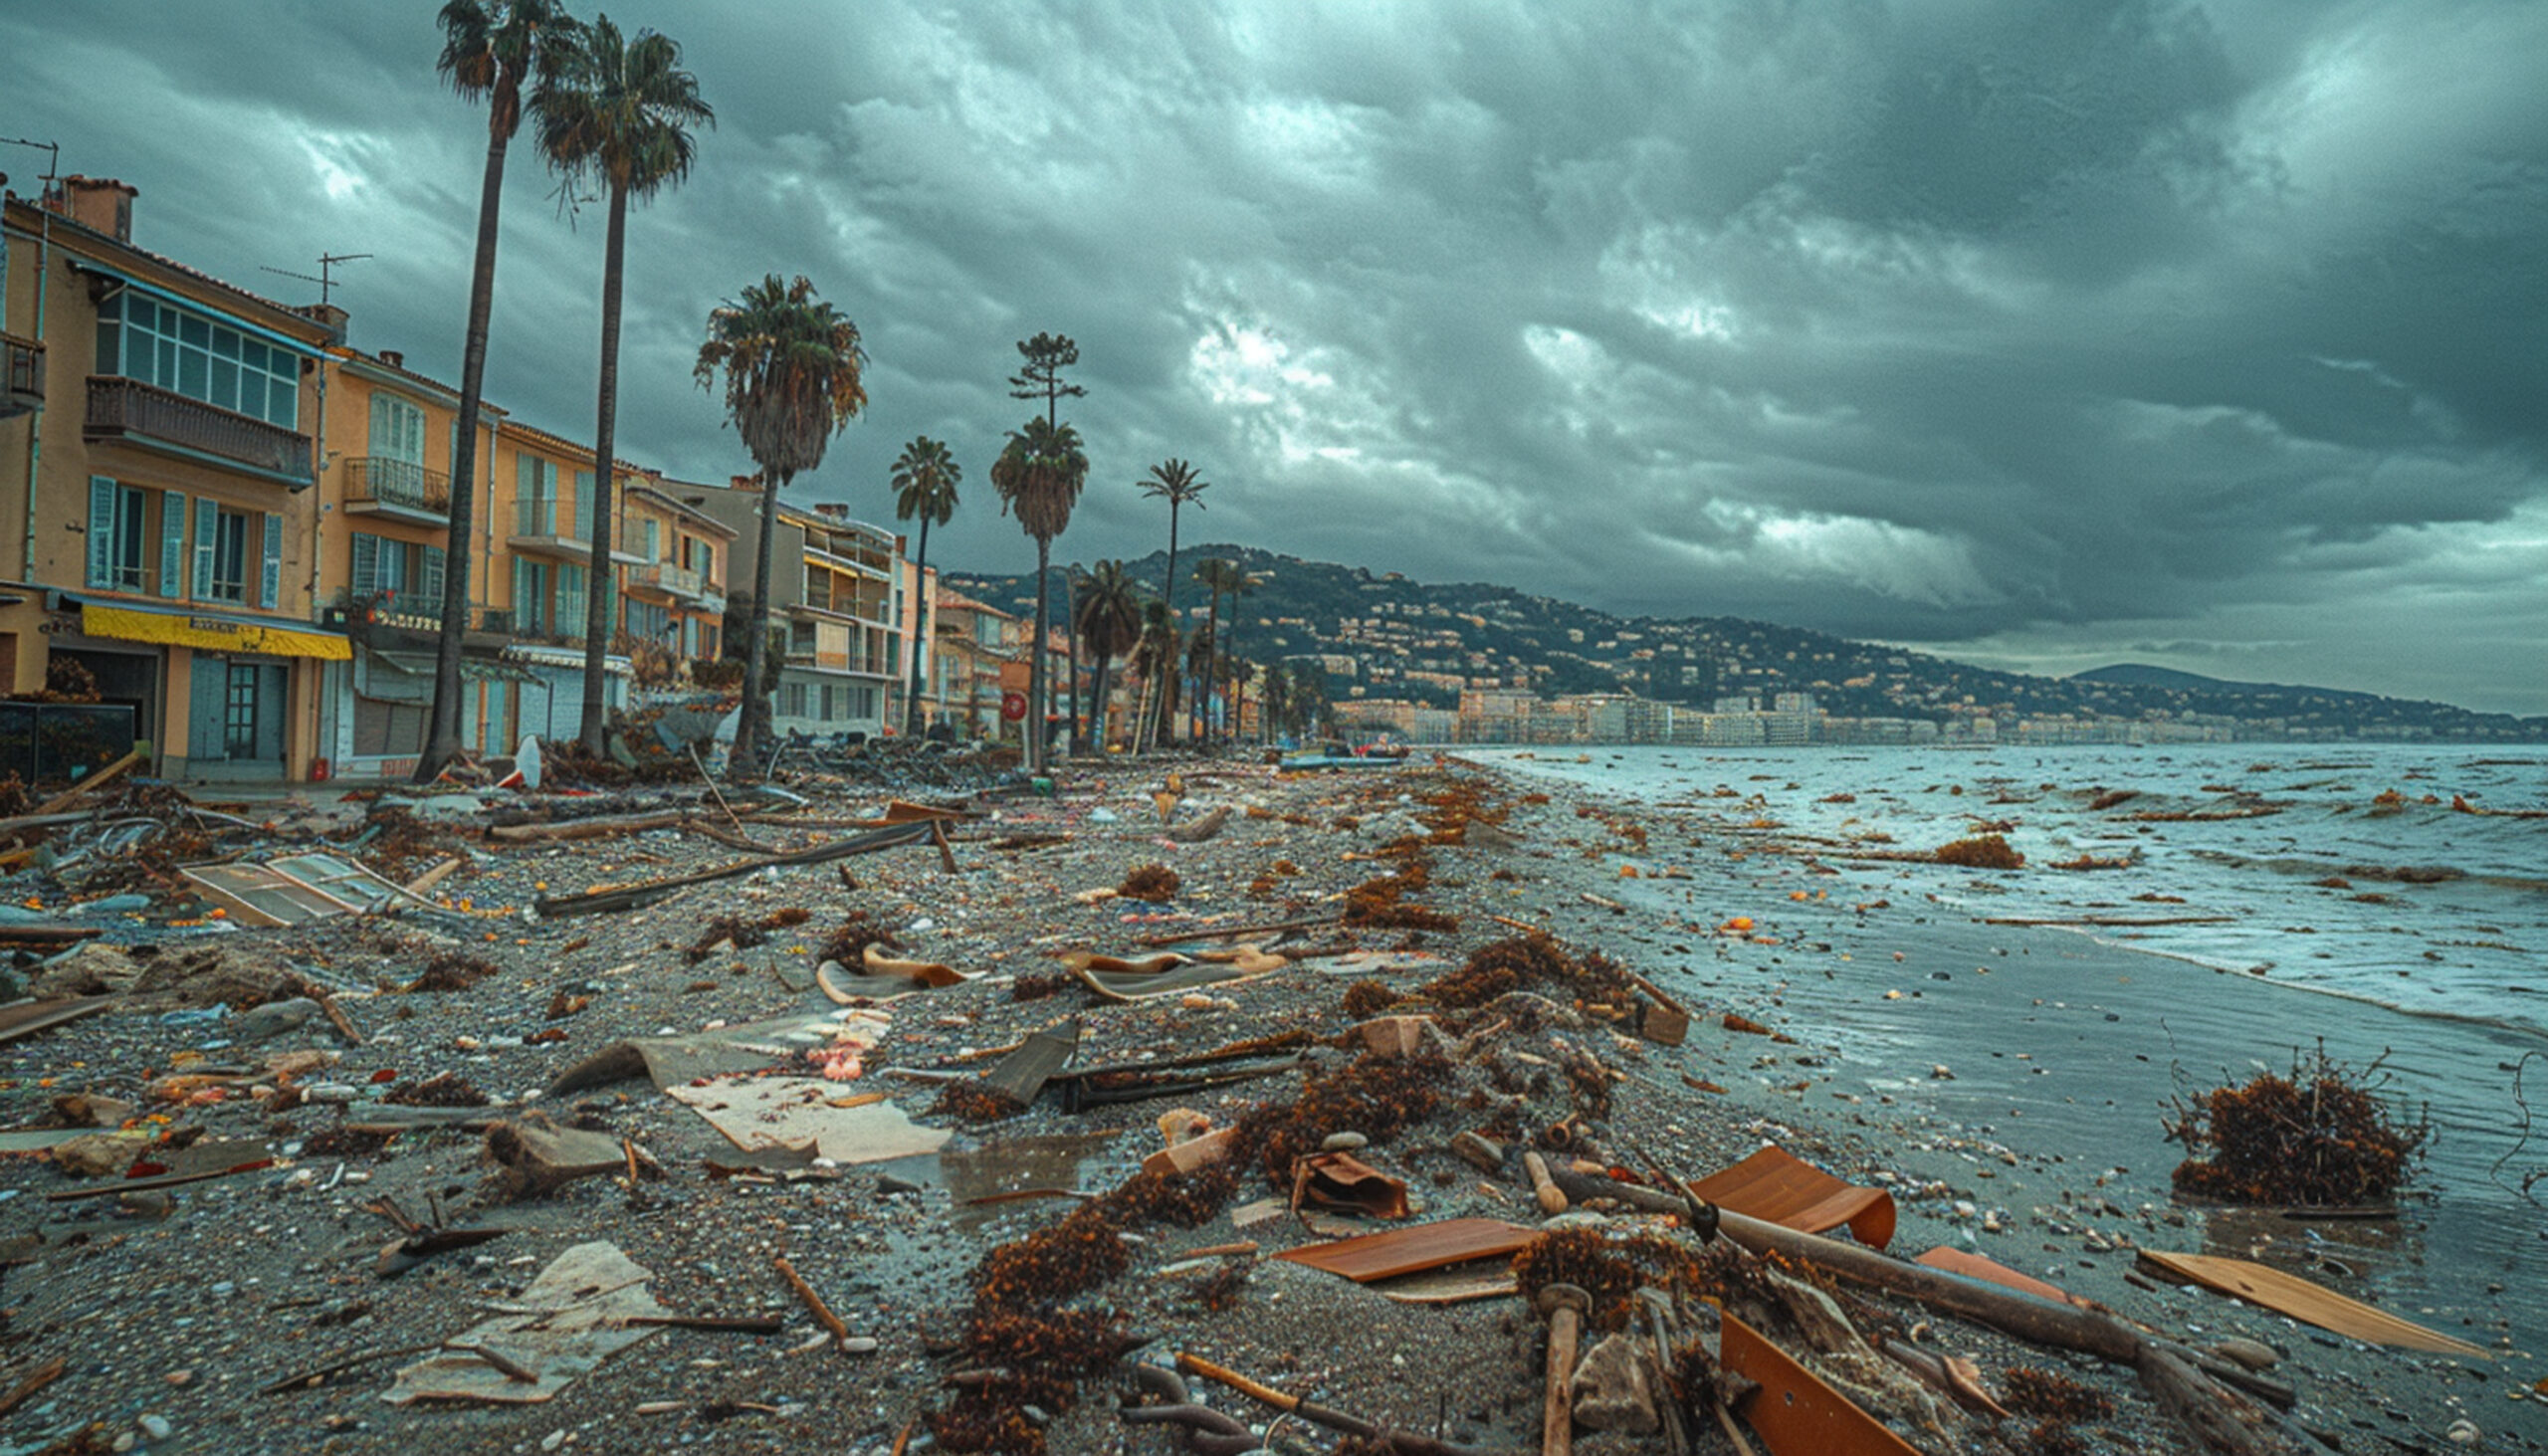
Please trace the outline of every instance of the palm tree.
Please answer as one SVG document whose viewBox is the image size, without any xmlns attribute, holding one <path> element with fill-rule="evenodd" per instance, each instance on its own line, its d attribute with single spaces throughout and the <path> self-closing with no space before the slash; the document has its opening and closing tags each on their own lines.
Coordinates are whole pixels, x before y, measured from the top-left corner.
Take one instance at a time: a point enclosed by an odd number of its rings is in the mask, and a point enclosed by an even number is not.
<svg viewBox="0 0 2548 1456">
<path fill-rule="evenodd" d="M 1164 600 L 1146 600 L 1143 607 L 1144 627 L 1134 655 L 1134 672 L 1152 686 L 1152 699 L 1146 706 L 1150 711 L 1138 715 L 1135 727 L 1137 750 L 1141 745 L 1140 739 L 1162 722 L 1173 721 L 1177 686 L 1175 669 L 1181 643 L 1172 613 Z"/>
<path fill-rule="evenodd" d="M 1215 557 L 1199 562 L 1193 574 L 1195 580 L 1206 587 L 1209 599 L 1208 632 L 1210 641 L 1214 644 L 1214 659 L 1206 663 L 1201 678 L 1203 688 L 1196 706 L 1196 733 L 1199 737 L 1208 728 L 1212 691 L 1220 676 L 1221 646 L 1219 608 L 1221 594 L 1245 576 L 1234 561 Z"/>
<path fill-rule="evenodd" d="M 905 449 L 892 468 L 891 485 L 897 493 L 896 513 L 899 520 L 921 521 L 917 578 L 925 584 L 930 526 L 949 522 L 958 502 L 956 488 L 962 472 L 945 443 L 919 435 Z M 922 658 L 920 625 L 929 619 L 926 602 L 915 610 L 906 733 L 916 737 L 921 729 Z"/>
<path fill-rule="evenodd" d="M 774 274 L 743 290 L 741 301 L 714 309 L 694 372 L 702 387 L 710 387 L 723 367 L 727 415 L 759 468 L 763 488 L 752 607 L 745 643 L 744 709 L 732 755 L 732 771 L 741 778 L 753 770 L 757 725 L 766 720 L 766 669 L 771 574 L 779 492 L 796 474 L 818 468 L 831 438 L 867 405 L 862 373 L 866 363 L 857 325 L 816 295 L 810 282 L 801 276 L 786 285 Z"/>
<path fill-rule="evenodd" d="M 714 125 L 714 111 L 699 99 L 696 77 L 681 68 L 679 44 L 650 30 L 630 41 L 604 16 L 597 16 L 535 92 L 541 149 L 570 190 L 590 182 L 607 186 L 608 202 L 602 308 L 592 519 L 580 524 L 590 548 L 580 738 L 587 754 L 603 753 L 607 688 L 604 665 L 619 593 L 611 559 L 611 520 L 616 490 L 615 423 L 627 209 L 632 197 L 644 201 L 685 178 L 697 154 L 693 126 Z"/>
<path fill-rule="evenodd" d="M 1291 677 L 1284 663 L 1276 662 L 1265 667 L 1260 695 L 1260 717 L 1268 741 L 1284 732 L 1284 720 L 1290 711 Z"/>
<path fill-rule="evenodd" d="M 1049 563 L 1051 541 L 1065 530 L 1089 469 L 1076 430 L 1031 417 L 1021 431 L 1013 431 L 989 475 L 1003 502 L 1003 515 L 1012 512 L 1037 545 L 1034 633 L 1030 645 L 1029 712 L 1025 767 L 1031 774 L 1043 766 L 1044 723 L 1048 709 L 1046 677 L 1050 620 Z"/>
<path fill-rule="evenodd" d="M 1079 347 L 1070 336 L 1040 331 L 1030 339 L 1016 341 L 1015 347 L 1023 360 L 1018 373 L 1008 378 L 1010 397 L 1023 400 L 1041 399 L 1046 403 L 1046 425 L 1058 427 L 1058 398 L 1086 396 L 1086 387 L 1063 379 L 1064 371 L 1079 364 Z M 1068 738 L 1072 752 L 1078 749 L 1080 717 L 1078 654 L 1079 640 L 1076 632 L 1068 632 Z M 1065 570 L 1066 624 L 1077 621 L 1076 586 L 1081 573 L 1075 564 Z"/>
<path fill-rule="evenodd" d="M 438 777 L 459 748 L 462 642 L 467 623 L 479 468 L 477 446 L 491 314 L 505 158 L 525 113 L 523 91 L 527 81 L 534 87 L 553 65 L 577 28 L 556 0 L 448 0 L 438 18 L 446 39 L 436 70 L 464 100 L 489 99 L 489 133 L 464 349 L 460 405 L 453 458 L 442 614 L 436 659 L 435 690 L 426 738 L 413 779 L 424 784 Z"/>
<path fill-rule="evenodd" d="M 1260 578 L 1247 570 L 1234 558 L 1227 562 L 1229 572 L 1222 588 L 1229 596 L 1228 632 L 1221 646 L 1224 662 L 1236 661 L 1240 622 L 1239 603 L 1241 598 L 1254 592 L 1261 583 Z M 1234 712 L 1231 717 L 1233 728 L 1238 720 Z"/>
<path fill-rule="evenodd" d="M 1149 478 L 1138 483 L 1147 496 L 1168 500 L 1170 511 L 1170 532 L 1163 596 L 1172 619 L 1179 512 L 1184 504 L 1195 504 L 1198 510 L 1204 509 L 1199 498 L 1210 485 L 1197 479 L 1195 470 L 1185 461 L 1173 458 L 1151 467 Z M 1172 741 L 1173 717 L 1162 720 L 1163 732 Z"/>
<path fill-rule="evenodd" d="M 1106 720 L 1110 690 L 1110 669 L 1115 658 L 1133 648 L 1141 637 L 1143 602 L 1140 588 L 1121 560 L 1100 560 L 1079 590 L 1075 604 L 1073 625 L 1076 635 L 1085 640 L 1095 659 L 1091 717 L 1097 750 L 1103 756 L 1108 740 Z"/>
<path fill-rule="evenodd" d="M 1185 656 L 1185 675 L 1194 683 L 1193 728 L 1188 740 L 1198 745 L 1203 742 L 1217 657 L 1215 624 L 1207 621 L 1190 635 Z"/>
</svg>

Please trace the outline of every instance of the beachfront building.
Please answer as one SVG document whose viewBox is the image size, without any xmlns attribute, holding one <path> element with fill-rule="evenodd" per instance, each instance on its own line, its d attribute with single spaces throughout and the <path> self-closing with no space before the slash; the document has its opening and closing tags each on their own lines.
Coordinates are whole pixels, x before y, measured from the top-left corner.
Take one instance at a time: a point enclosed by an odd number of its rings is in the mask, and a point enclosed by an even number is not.
<svg viewBox="0 0 2548 1456">
<path fill-rule="evenodd" d="M 318 774 L 355 778 L 404 778 L 421 752 L 431 710 L 446 578 L 451 562 L 451 466 L 456 450 L 458 395 L 450 386 L 408 370 L 399 351 L 367 353 L 336 344 L 321 359 L 318 392 L 331 438 L 346 442 L 331 450 L 319 476 L 317 599 L 320 624 L 344 631 L 354 648 L 349 661 L 329 665 L 322 678 Z M 461 742 L 472 752 L 511 751 L 515 696 L 534 675 L 506 656 L 510 636 L 487 630 L 483 611 L 473 610 L 464 635 Z M 483 603 L 491 573 L 487 531 L 480 529 L 471 578 L 473 601 Z M 490 465 L 499 410 L 485 406 L 478 459 Z"/>
<path fill-rule="evenodd" d="M 1032 624 L 940 582 L 934 592 L 935 649 L 929 659 L 923 714 L 930 725 L 946 724 L 956 733 L 967 738 L 998 737 L 1014 730 L 1001 715 L 1004 692 L 1024 693 L 1028 663 L 1025 650 Z"/>
<path fill-rule="evenodd" d="M 592 537 L 599 489 L 592 448 L 510 419 L 497 426 L 491 489 L 483 508 L 489 538 L 483 580 L 488 606 L 481 615 L 487 630 L 512 638 L 504 656 L 528 675 L 498 708 L 510 711 L 509 726 L 499 732 L 492 712 L 488 729 L 495 741 L 509 744 L 526 734 L 552 740 L 579 736 L 592 573 L 637 564 L 636 557 Z M 624 652 L 608 651 L 604 659 L 606 708 L 624 707 L 633 666 Z M 640 478 L 635 467 L 617 461 L 613 476 L 615 520 L 628 482 Z"/>
<path fill-rule="evenodd" d="M 301 779 L 318 752 L 323 667 L 351 658 L 346 635 L 314 622 L 318 462 L 329 447 L 316 388 L 322 351 L 342 337 L 342 311 L 287 308 L 133 244 L 134 188 L 113 180 L 71 176 L 33 200 L 9 193 L 0 214 L 0 335 L 6 335 L 7 407 L 0 410 L 0 521 L 13 537 L 0 591 L 0 688 L 19 695 L 43 689 L 59 664 L 84 671 L 104 703 L 127 705 L 161 774 L 182 779 Z"/>
<path fill-rule="evenodd" d="M 696 505 L 708 488 L 648 477 L 626 487 L 621 500 L 621 549 L 629 564 L 622 566 L 622 632 L 632 643 L 632 652 L 649 649 L 670 658 L 685 678 L 689 664 L 717 661 L 721 653 L 728 576 L 738 530 Z"/>
<path fill-rule="evenodd" d="M 851 518 L 846 505 L 827 503 L 807 510 L 781 505 L 775 522 L 769 619 L 773 636 L 785 655 L 773 691 L 773 727 L 782 733 L 881 735 L 886 732 L 915 615 L 901 598 L 910 583 L 902 535 Z M 756 577 L 761 490 L 753 477 L 736 477 L 730 487 L 701 489 L 696 507 L 736 531 L 730 577 L 733 592 L 748 593 Z"/>
</svg>

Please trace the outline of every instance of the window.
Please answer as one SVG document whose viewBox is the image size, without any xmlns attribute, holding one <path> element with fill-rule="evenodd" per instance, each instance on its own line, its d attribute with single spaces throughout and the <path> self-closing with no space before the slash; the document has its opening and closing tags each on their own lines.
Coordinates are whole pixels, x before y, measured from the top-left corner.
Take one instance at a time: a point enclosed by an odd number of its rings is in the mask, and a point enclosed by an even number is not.
<svg viewBox="0 0 2548 1456">
<path fill-rule="evenodd" d="M 517 556 L 515 560 L 514 618 L 516 632 L 521 636 L 536 637 L 549 635 L 556 625 L 552 595 L 554 584 L 553 568 L 549 564 Z"/>
<path fill-rule="evenodd" d="M 557 534 L 557 468 L 553 463 L 525 453 L 518 456 L 518 535 L 553 536 Z"/>
<path fill-rule="evenodd" d="M 820 716 L 823 721 L 832 721 L 836 716 L 835 686 L 826 683 L 821 689 L 820 696 L 821 712 Z"/>
<path fill-rule="evenodd" d="M 111 478 L 93 477 L 87 535 L 88 565 L 85 583 L 92 588 L 137 592 L 147 590 L 144 524 L 149 493 L 114 482 Z"/>
<path fill-rule="evenodd" d="M 425 458 L 424 431 L 425 417 L 421 408 L 404 399 L 384 393 L 374 393 L 370 398 L 370 420 L 368 452 L 374 458 L 404 462 L 421 468 Z"/>
<path fill-rule="evenodd" d="M 784 716 L 796 718 L 806 717 L 807 695 L 806 685 L 802 683 L 782 684 L 780 713 Z"/>
<path fill-rule="evenodd" d="M 352 532 L 349 593 L 358 598 L 375 596 L 402 613 L 438 614 L 441 604 L 447 559 L 444 547 L 406 542 L 372 533 Z"/>
<path fill-rule="evenodd" d="M 131 378 L 286 428 L 297 426 L 300 368 L 298 355 L 292 349 L 277 347 L 193 312 L 149 299 L 126 287 L 100 305 L 98 330 L 98 372 Z"/>
<path fill-rule="evenodd" d="M 557 601 L 555 619 L 557 633 L 571 639 L 582 639 L 587 629 L 590 579 L 587 567 L 571 564 L 561 564 L 557 570 Z"/>
<path fill-rule="evenodd" d="M 658 604 L 648 603 L 629 598 L 622 598 L 624 603 L 623 626 L 629 634 L 651 642 L 663 642 L 672 634 L 672 624 L 669 609 Z"/>
<path fill-rule="evenodd" d="M 663 559 L 660 547 L 660 522 L 654 519 L 644 519 L 637 522 L 640 548 L 638 553 L 649 563 L 658 562 Z"/>
</svg>

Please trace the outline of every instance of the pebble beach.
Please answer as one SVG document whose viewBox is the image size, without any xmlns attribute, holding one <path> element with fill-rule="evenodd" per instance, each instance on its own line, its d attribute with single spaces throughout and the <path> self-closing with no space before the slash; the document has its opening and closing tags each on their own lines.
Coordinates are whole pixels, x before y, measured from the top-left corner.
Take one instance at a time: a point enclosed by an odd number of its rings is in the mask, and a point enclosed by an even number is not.
<svg viewBox="0 0 2548 1456">
<path fill-rule="evenodd" d="M 798 783 L 786 812 L 584 839 L 493 841 L 466 815 L 431 831 L 463 864 L 415 911 L 147 938 L 37 994 L 115 993 L 106 1009 L 0 1046 L 12 1129 L 60 1127 L 66 1098 L 106 1109 L 95 1132 L 172 1156 L 193 1142 L 262 1166 L 118 1195 L 109 1172 L 33 1150 L 0 1159 L 6 1365 L 0 1451 L 952 1450 L 988 1428 L 998 1449 L 1185 1451 L 1181 1427 L 1123 1416 L 1162 1397 L 1130 1368 L 1188 1353 L 1384 1427 L 1485 1451 L 1539 1450 L 1546 1321 L 1520 1297 L 1408 1301 L 1276 1256 L 1330 1238 L 1448 1218 L 1694 1240 L 1685 1220 L 1600 1200 L 1548 1215 L 1517 1155 L 1525 1142 L 1645 1176 L 1642 1158 L 1695 1178 L 1772 1144 L 1895 1201 L 1894 1254 L 1945 1246 L 1983 1254 L 2200 1350 L 2233 1343 L 2297 1392 L 2290 1423 L 2341 1450 L 2535 1450 L 2548 1436 L 2548 1397 L 2498 1277 L 2460 1269 L 2406 1315 L 2493 1356 L 2372 1348 L 2138 1271 L 2140 1247 L 2251 1257 L 2371 1297 L 2355 1267 L 2418 1258 L 2419 1204 L 2367 1234 L 2176 1205 L 2150 1152 L 2173 1046 L 2159 1013 L 2194 994 L 2123 952 L 2054 928 L 1983 927 L 1920 896 L 1759 855 L 1674 810 L 1429 753 L 1399 766 L 1295 774 L 1229 757 L 1065 766 L 1041 786 L 929 797 L 964 808 L 945 836 L 826 862 L 770 866 L 602 914 L 538 915 L 570 896 L 837 841 L 889 796 L 851 777 Z M 1830 1373 L 1915 1451 L 2201 1450 L 2130 1372 L 1871 1291 L 1850 1293 L 1854 1322 L 1972 1361 L 1989 1389 L 2017 1366 L 2049 1369 L 2106 1398 L 2087 1418 L 1998 1417 L 1842 1363 Z M 539 1307 L 541 1273 L 602 1244 L 663 1315 L 537 1400 L 451 1398 L 401 1368 L 541 1336 L 488 1331 Z M 601 1077 L 615 1045 L 743 1041 L 768 1069 L 829 1090 L 802 1118 L 834 1129 L 816 1156 L 752 1156 L 684 1096 L 739 1068 Z M 1018 1110 L 958 1094 L 1026 1038 L 1076 1028 L 1075 1067 L 1139 1068 L 1224 1048 L 1264 1076 L 1074 1109 L 1053 1089 Z M 984 1299 L 1006 1249 L 1053 1246 L 1074 1217 L 1104 1236 L 1103 1268 L 1037 1309 L 1086 1317 L 1068 1375 L 984 1344 Z M 1488 1002 L 1453 1007 L 1442 983 L 1516 941 L 1640 975 L 1689 1014 L 1677 1040 L 1529 977 Z M 1293 1208 L 1279 1150 L 1306 1137 L 1404 1185 L 1406 1221 Z M 1070 957 L 1233 950 L 1244 977 L 1119 1001 L 1072 977 Z M 1125 1199 L 1145 1160 L 1196 1128 L 1245 1130 L 1244 1157 L 1173 1199 Z M 1824 1024 L 1816 997 L 1882 984 L 1954 1021 L 1896 1042 Z M 1278 1451 L 1339 1450 L 1337 1433 L 1198 1380 L 1188 1393 Z M 628 1166 L 527 1173 L 489 1127 L 601 1137 Z M 1380 1075 L 1352 1028 L 1380 1013 L 1432 1017 L 1422 1053 Z M 2076 1082 L 2061 1116 L 1993 1114 L 1994 1089 L 2034 1069 Z M 208 1006 L 322 985 L 351 1026 Z M 495 1235 L 391 1262 L 397 1218 Z M 360 823 L 363 805 L 309 801 L 282 816 L 312 843 Z M 451 1121 L 387 1138 L 346 1133 L 389 1102 Z M 1583 1429 L 1585 1452 L 1665 1450 L 1653 1432 Z M 1482 1165 L 1454 1143 L 1486 1128 L 1515 1155 Z M 1735 1450 L 1713 1425 L 1691 1428 L 1690 1450 Z M 905 977 L 928 964 L 961 977 L 929 989 Z M 2225 1025 L 2263 1014 L 2216 998 Z"/>
</svg>

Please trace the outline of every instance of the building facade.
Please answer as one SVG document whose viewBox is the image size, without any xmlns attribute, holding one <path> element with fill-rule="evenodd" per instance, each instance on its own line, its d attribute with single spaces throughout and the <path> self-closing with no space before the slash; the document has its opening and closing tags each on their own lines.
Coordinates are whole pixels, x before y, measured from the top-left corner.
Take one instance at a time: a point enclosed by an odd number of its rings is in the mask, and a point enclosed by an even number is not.
<svg viewBox="0 0 2548 1456">
<path fill-rule="evenodd" d="M 0 520 L 18 528 L 12 586 L 0 611 L 0 677 L 14 694 L 42 690 L 61 664 L 87 674 L 102 702 L 131 706 L 137 730 L 166 776 L 199 779 L 306 776 L 318 751 L 323 668 L 351 657 L 347 638 L 313 621 L 318 464 L 326 445 L 316 389 L 318 359 L 341 334 L 341 314 L 292 309 L 214 280 L 131 243 L 135 190 L 119 182 L 72 176 L 42 198 L 5 200 L 6 278 L 0 332 L 11 334 L 13 415 L 0 419 Z"/>
</svg>

